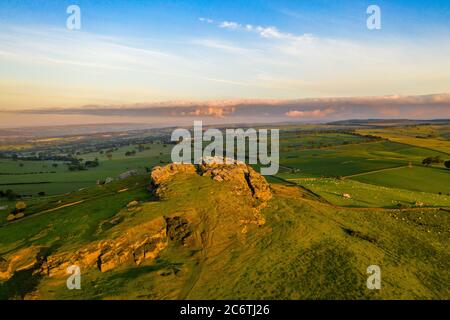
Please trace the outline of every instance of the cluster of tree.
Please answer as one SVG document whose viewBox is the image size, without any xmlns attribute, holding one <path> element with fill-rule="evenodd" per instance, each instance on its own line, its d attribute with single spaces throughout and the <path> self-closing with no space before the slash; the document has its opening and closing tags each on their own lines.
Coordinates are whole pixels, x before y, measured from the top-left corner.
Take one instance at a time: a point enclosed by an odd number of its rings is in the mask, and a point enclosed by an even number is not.
<svg viewBox="0 0 450 320">
<path fill-rule="evenodd" d="M 87 170 L 85 166 L 81 164 L 72 164 L 68 166 L 68 170 L 71 171 L 80 171 Z"/>
<path fill-rule="evenodd" d="M 135 156 L 136 155 L 136 151 L 134 150 L 130 151 L 127 151 L 125 154 L 125 156 Z"/>
<path fill-rule="evenodd" d="M 22 161 L 63 161 L 68 162 L 66 161 L 70 161 L 74 158 L 72 156 L 54 155 L 49 155 L 27 156 L 23 156 L 16 154 L 12 154 L 10 158 L 14 160 L 15 161 L 21 160 Z"/>
<path fill-rule="evenodd" d="M 0 190 L 0 198 L 6 198 L 11 201 L 16 199 L 17 198 L 21 197 L 15 193 L 10 189 L 6 190 L 7 191 Z"/>
<path fill-rule="evenodd" d="M 83 159 L 76 159 L 72 160 L 72 162 L 68 164 L 68 167 L 69 171 L 81 171 L 89 169 L 87 168 L 92 168 L 100 166 L 98 165 L 100 164 L 98 159 L 96 157 L 95 160 L 91 161 L 85 161 L 83 164 Z"/>
<path fill-rule="evenodd" d="M 93 161 L 86 161 L 85 163 L 85 167 L 87 168 L 91 168 L 98 167 L 99 165 L 99 160 L 97 158 Z"/>
<path fill-rule="evenodd" d="M 424 159 L 423 158 L 422 164 L 426 166 L 429 166 L 433 164 L 439 164 L 445 162 L 439 157 L 441 156 L 437 156 L 433 157 L 428 157 Z"/>
<path fill-rule="evenodd" d="M 435 134 L 427 134 L 429 135 L 422 136 L 418 135 L 414 137 L 416 138 L 423 139 L 431 138 L 435 138 L 439 137 Z"/>
<path fill-rule="evenodd" d="M 146 147 L 141 144 L 138 145 L 138 151 L 140 152 L 144 152 L 142 151 L 146 150 Z"/>
<path fill-rule="evenodd" d="M 10 172 L 6 173 L 4 172 L 0 173 L 0 175 L 25 175 L 42 174 L 52 174 L 57 172 L 55 171 L 35 171 L 31 172 L 23 172 L 19 173 L 15 172 Z"/>
</svg>

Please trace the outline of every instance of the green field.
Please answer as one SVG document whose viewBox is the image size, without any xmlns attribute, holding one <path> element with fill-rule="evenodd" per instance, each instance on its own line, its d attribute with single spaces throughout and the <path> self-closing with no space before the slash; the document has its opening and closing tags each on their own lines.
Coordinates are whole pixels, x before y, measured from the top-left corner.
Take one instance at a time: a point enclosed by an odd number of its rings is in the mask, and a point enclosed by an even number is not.
<svg viewBox="0 0 450 320">
<path fill-rule="evenodd" d="M 321 132 L 314 133 L 292 132 L 287 131 L 282 133 L 280 140 L 280 153 L 288 153 L 294 150 L 316 148 L 324 148 L 334 146 L 366 142 L 371 140 L 368 138 L 356 135 L 346 133 L 332 132 L 333 133 Z"/>
<path fill-rule="evenodd" d="M 415 125 L 413 126 L 407 126 L 373 129 L 360 129 L 356 131 L 361 134 L 369 134 L 374 135 L 391 140 L 392 141 L 434 150 L 450 155 L 450 141 L 449 139 L 450 125 Z"/>
<path fill-rule="evenodd" d="M 125 157 L 125 151 L 135 150 L 135 147 L 122 147 L 112 153 L 112 158 L 110 161 L 105 154 L 93 153 L 85 154 L 78 156 L 86 160 L 93 160 L 98 157 L 101 166 L 86 170 L 72 172 L 68 170 L 67 166 L 60 162 L 48 161 L 22 161 L 0 160 L 0 173 L 8 173 L 8 175 L 0 175 L 0 190 L 4 190 L 11 189 L 20 194 L 36 196 L 39 192 L 43 191 L 50 195 L 65 193 L 95 185 L 98 180 L 103 180 L 109 177 L 115 178 L 120 174 L 127 171 L 135 169 L 142 173 L 146 172 L 145 167 L 149 168 L 162 162 L 167 163 L 170 159 L 170 147 L 159 144 L 152 144 L 147 146 L 152 149 L 137 152 L 135 156 Z M 59 167 L 53 168 L 52 163 L 57 163 Z M 24 167 L 19 167 L 21 162 Z"/>
<path fill-rule="evenodd" d="M 420 191 L 432 193 L 441 193 L 445 195 L 450 195 L 450 171 L 446 169 L 440 168 L 416 167 L 406 167 L 397 169 L 365 174 L 350 178 L 361 182 L 401 189 L 415 191 Z"/>
<path fill-rule="evenodd" d="M 318 177 L 325 177 L 348 176 L 383 169 L 409 165 L 410 161 L 413 164 L 419 165 L 426 156 L 441 156 L 444 160 L 446 155 L 442 153 L 421 148 L 387 141 L 376 142 L 348 145 L 316 150 L 312 149 L 306 150 L 293 151 L 281 154 L 280 165 L 287 167 L 297 169 L 301 176 Z M 285 174 L 283 177 L 288 178 Z"/>
<path fill-rule="evenodd" d="M 410 207 L 418 207 L 419 204 L 424 207 L 450 207 L 450 196 L 447 194 L 440 195 L 435 193 L 419 191 L 413 191 L 405 189 L 375 185 L 371 183 L 364 183 L 348 179 L 342 180 L 328 178 L 311 180 L 306 179 L 294 180 L 293 181 L 313 191 L 332 203 L 340 206 L 349 207 L 375 207 L 394 208 L 407 206 Z M 347 193 L 352 198 L 346 198 L 342 196 Z"/>
</svg>

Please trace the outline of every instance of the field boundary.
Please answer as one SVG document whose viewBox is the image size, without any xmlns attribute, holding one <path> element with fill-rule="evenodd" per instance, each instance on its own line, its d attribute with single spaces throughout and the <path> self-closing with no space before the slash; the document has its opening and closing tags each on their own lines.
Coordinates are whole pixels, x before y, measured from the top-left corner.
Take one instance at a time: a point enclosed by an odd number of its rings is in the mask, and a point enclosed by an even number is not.
<svg viewBox="0 0 450 320">
<path fill-rule="evenodd" d="M 341 177 L 343 178 L 343 179 L 366 175 L 374 173 L 382 172 L 387 171 L 391 171 L 400 169 L 405 168 L 409 168 L 409 166 L 407 165 L 402 165 L 400 166 L 393 167 L 387 168 L 374 170 L 362 173 L 355 174 Z"/>
</svg>

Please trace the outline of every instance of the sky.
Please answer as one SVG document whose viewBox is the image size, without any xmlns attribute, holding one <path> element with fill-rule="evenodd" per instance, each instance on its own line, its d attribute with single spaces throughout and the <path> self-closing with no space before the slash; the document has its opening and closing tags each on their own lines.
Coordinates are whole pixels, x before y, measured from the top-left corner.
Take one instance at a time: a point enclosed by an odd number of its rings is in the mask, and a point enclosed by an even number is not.
<svg viewBox="0 0 450 320">
<path fill-rule="evenodd" d="M 15 112 L 53 108 L 77 108 L 85 106 L 108 107 L 124 107 L 136 104 L 153 104 L 166 101 L 172 106 L 194 102 L 203 104 L 250 99 L 277 101 L 290 101 L 298 99 L 341 97 L 412 96 L 450 93 L 450 1 L 410 1 L 299 0 L 191 1 L 85 0 L 1 0 L 0 5 L 0 111 Z M 69 15 L 66 10 L 69 5 L 78 5 L 81 11 L 81 30 L 70 30 L 65 26 Z M 367 29 L 367 7 L 375 4 L 381 9 L 381 29 L 371 30 Z M 316 108 L 318 117 L 333 106 L 324 106 Z M 291 115 L 302 115 L 293 108 Z"/>
</svg>

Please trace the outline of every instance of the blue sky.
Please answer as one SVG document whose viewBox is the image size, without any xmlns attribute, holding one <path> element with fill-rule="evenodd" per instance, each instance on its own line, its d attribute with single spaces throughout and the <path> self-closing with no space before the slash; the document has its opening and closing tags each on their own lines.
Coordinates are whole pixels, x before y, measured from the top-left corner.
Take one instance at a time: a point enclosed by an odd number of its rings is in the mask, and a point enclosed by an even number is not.
<svg viewBox="0 0 450 320">
<path fill-rule="evenodd" d="M 85 0 L 81 1 L 41 0 L 1 0 L 0 5 L 0 106 L 9 109 L 76 106 L 88 104 L 106 105 L 177 100 L 247 99 L 285 99 L 342 96 L 408 95 L 447 92 L 450 86 L 450 1 L 381 1 L 327 0 L 289 1 L 285 0 L 207 1 L 139 1 Z M 366 26 L 366 8 L 371 4 L 379 5 L 382 15 L 382 29 L 369 31 Z M 80 5 L 82 30 L 70 31 L 65 28 L 67 16 L 66 7 L 72 4 Z"/>
<path fill-rule="evenodd" d="M 68 0 L 3 0 L 0 4 L 0 18 L 3 23 L 30 25 L 47 25 L 58 26 L 65 23 L 66 18 L 65 9 L 73 3 L 82 7 L 85 20 L 84 26 L 88 32 L 98 32 L 142 36 L 150 34 L 161 36 L 197 32 L 201 34 L 204 30 L 197 23 L 197 17 L 207 17 L 218 20 L 231 20 L 260 25 L 275 25 L 282 29 L 295 33 L 314 33 L 321 36 L 339 36 L 354 37 L 366 34 L 365 21 L 367 17 L 365 11 L 368 5 L 375 4 L 382 8 L 383 16 L 383 27 L 389 35 L 414 37 L 417 32 L 423 36 L 430 32 L 436 31 L 449 32 L 450 26 L 450 2 L 445 0 L 423 1 L 414 0 L 366 1 L 344 0 L 299 0 L 295 1 L 281 0 L 241 0 L 234 1 L 212 0 L 172 1 L 140 0 L 84 0 L 78 1 Z"/>
</svg>

